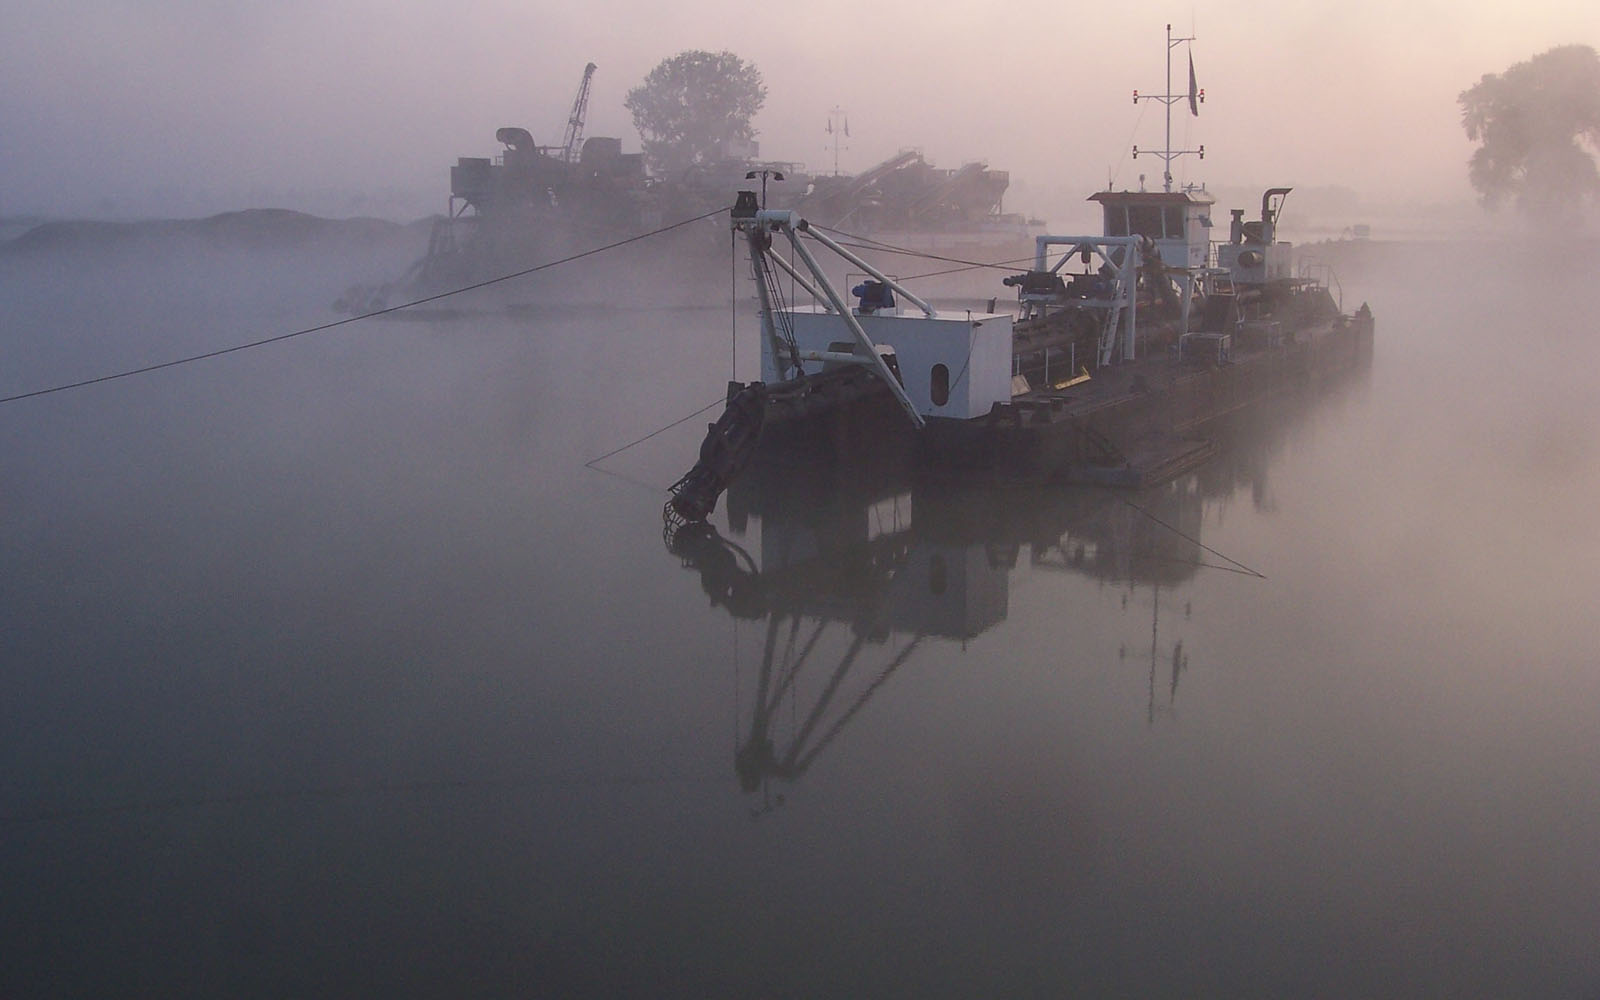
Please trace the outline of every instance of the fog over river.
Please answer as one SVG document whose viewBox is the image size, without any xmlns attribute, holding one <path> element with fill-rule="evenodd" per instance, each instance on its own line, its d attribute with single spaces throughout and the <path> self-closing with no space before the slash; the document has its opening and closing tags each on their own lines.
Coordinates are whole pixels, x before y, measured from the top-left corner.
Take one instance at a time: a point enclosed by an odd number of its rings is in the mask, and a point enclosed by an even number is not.
<svg viewBox="0 0 1600 1000">
<path fill-rule="evenodd" d="M 731 374 L 755 377 L 751 285 L 720 258 L 673 285 L 661 259 L 598 256 L 485 297 L 0 407 L 0 996 L 905 996 L 1600 996 L 1600 748 L 1594 733 L 1600 694 L 1600 432 L 1593 291 L 1600 247 L 1372 243 L 1335 247 L 1346 310 L 1367 300 L 1377 317 L 1376 358 L 1366 374 L 1219 429 L 1221 455 L 1175 483 L 1141 494 L 930 487 L 881 460 L 863 469 L 797 467 L 750 477 L 713 518 L 721 540 L 689 558 L 663 546 L 663 489 L 693 463 L 708 412 L 588 468 L 585 463 L 717 400 Z M 412 244 L 199 247 L 160 243 L 102 252 L 73 243 L 0 256 L 0 396 L 256 340 L 322 322 L 345 286 L 399 273 Z"/>
</svg>

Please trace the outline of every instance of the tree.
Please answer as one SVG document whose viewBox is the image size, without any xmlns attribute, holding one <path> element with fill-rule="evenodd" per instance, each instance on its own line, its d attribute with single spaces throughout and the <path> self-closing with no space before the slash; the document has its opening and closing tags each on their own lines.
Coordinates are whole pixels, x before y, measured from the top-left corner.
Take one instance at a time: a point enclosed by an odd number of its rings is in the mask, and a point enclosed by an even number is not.
<svg viewBox="0 0 1600 1000">
<path fill-rule="evenodd" d="M 1469 177 L 1486 207 L 1493 208 L 1511 198 L 1520 210 L 1544 219 L 1578 208 L 1585 198 L 1600 195 L 1600 176 L 1592 152 L 1600 149 L 1600 55 L 1587 45 L 1570 45 L 1553 48 L 1498 75 L 1488 74 L 1458 97 L 1467 138 L 1481 144 L 1469 161 Z"/>
<path fill-rule="evenodd" d="M 661 62 L 648 74 L 643 83 L 627 92 L 625 103 L 639 132 L 647 160 L 657 175 L 675 178 L 692 167 L 725 157 L 730 143 L 753 140 L 756 133 L 750 123 L 765 101 L 766 91 L 759 69 L 731 53 L 689 50 Z"/>
</svg>

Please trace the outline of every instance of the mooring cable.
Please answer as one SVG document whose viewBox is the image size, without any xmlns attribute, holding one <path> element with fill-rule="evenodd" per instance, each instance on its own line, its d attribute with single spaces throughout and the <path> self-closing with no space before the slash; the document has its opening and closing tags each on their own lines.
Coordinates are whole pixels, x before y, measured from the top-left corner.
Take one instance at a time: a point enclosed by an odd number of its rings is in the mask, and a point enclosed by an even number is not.
<svg viewBox="0 0 1600 1000">
<path fill-rule="evenodd" d="M 1262 580 L 1268 579 L 1265 575 L 1203 543 L 1197 538 L 1189 535 L 1180 529 L 1156 516 L 1144 508 L 1124 498 L 1120 501 L 1157 524 L 1167 529 L 1187 541 L 1237 567 L 1237 571 Z M 1225 570 L 1228 567 L 1212 567 Z"/>
<path fill-rule="evenodd" d="M 974 268 L 1010 269 L 1012 265 L 1001 262 L 982 262 L 946 256 L 912 249 L 877 240 L 869 237 L 851 233 L 810 222 L 810 227 L 832 234 L 862 243 L 867 248 L 887 252 L 964 265 Z"/>
<path fill-rule="evenodd" d="M 1148 101 L 1140 101 L 1138 113 L 1135 122 L 1127 140 L 1122 147 L 1120 156 L 1115 166 L 1111 169 L 1107 184 L 1108 189 L 1112 188 L 1123 166 L 1127 162 L 1130 150 L 1144 118 L 1149 107 Z"/>
<path fill-rule="evenodd" d="M 718 404 L 723 404 L 727 402 L 725 396 L 715 399 L 693 412 L 620 447 L 592 459 L 584 463 L 585 468 L 595 468 L 598 463 L 632 448 L 705 412 Z"/>
<path fill-rule="evenodd" d="M 1027 257 L 1011 259 L 983 265 L 971 265 L 912 275 L 896 279 L 905 282 L 966 272 L 986 268 L 1002 267 L 1007 270 L 1013 270 L 1020 265 L 1031 265 L 1035 258 L 1034 254 Z"/>
<path fill-rule="evenodd" d="M 237 345 L 73 382 L 30 391 L 0 398 L 0 405 L 152 372 L 272 344 L 415 307 L 531 274 L 631 244 L 727 212 L 728 208 L 719 208 L 707 213 L 553 261 L 418 299 L 303 329 Z"/>
</svg>

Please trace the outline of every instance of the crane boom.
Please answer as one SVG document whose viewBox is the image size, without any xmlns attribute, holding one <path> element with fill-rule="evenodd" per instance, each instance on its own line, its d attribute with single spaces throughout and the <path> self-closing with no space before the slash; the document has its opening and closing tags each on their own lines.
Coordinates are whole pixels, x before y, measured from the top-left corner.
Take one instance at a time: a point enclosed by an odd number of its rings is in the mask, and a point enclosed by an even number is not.
<svg viewBox="0 0 1600 1000">
<path fill-rule="evenodd" d="M 577 162 L 584 127 L 592 77 L 597 67 L 591 61 L 585 67 L 579 89 L 570 113 L 562 149 L 562 159 L 569 164 Z"/>
</svg>

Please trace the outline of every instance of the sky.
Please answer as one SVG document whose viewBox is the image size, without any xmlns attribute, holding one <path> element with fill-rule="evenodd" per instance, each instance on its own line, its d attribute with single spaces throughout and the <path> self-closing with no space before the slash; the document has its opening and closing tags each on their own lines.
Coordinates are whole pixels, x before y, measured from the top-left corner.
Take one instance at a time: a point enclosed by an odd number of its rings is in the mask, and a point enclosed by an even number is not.
<svg viewBox="0 0 1600 1000">
<path fill-rule="evenodd" d="M 71 4 L 12 0 L 0 42 L 0 213 L 127 218 L 200 215 L 255 206 L 408 219 L 445 209 L 449 167 L 458 156 L 491 156 L 497 127 L 521 124 L 541 143 L 558 144 L 585 62 L 597 63 L 586 134 L 621 136 L 628 151 L 639 147 L 623 98 L 658 61 L 689 48 L 732 51 L 760 68 L 770 93 L 757 121 L 762 156 L 829 171 L 834 158 L 824 129 L 831 107 L 847 111 L 852 132 L 838 165 L 850 173 L 911 147 L 943 167 L 979 160 L 1012 173 L 1008 210 L 1056 214 L 1113 180 L 1118 188 L 1159 184 L 1160 161 L 1128 156 L 1131 145 L 1161 146 L 1161 106 L 1131 101 L 1132 91 L 1163 91 L 1166 29 L 1191 37 L 1198 82 L 1209 98 L 1197 118 L 1174 116 L 1174 145 L 1206 145 L 1206 159 L 1180 161 L 1177 178 L 1217 186 L 1342 187 L 1370 204 L 1471 202 L 1456 95 L 1482 77 L 1560 44 L 1600 45 L 1600 19 L 1586 0 L 1285 3 L 1268 15 L 1243 0 L 1204 0 L 1182 5 L 1079 5 L 1020 0 L 1004 5 L 894 0 L 867 5 L 831 0 L 784 6 L 699 0 L 648 6 L 630 2 L 295 0 L 79 0 Z M 1173 87 L 1183 89 L 1186 66 L 1182 47 L 1174 51 Z"/>
</svg>

